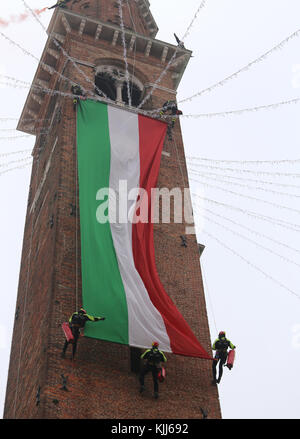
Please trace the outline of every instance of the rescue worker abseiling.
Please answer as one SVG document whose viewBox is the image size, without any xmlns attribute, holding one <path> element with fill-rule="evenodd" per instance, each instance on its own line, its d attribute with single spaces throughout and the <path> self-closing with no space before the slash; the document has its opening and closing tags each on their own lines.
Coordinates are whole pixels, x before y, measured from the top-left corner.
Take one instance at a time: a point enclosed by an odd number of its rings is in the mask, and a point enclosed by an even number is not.
<svg viewBox="0 0 300 439">
<path fill-rule="evenodd" d="M 165 363 L 167 360 L 163 352 L 158 349 L 160 343 L 156 342 L 152 342 L 152 349 L 148 349 L 140 356 L 145 362 L 141 372 L 139 380 L 140 382 L 140 394 L 145 390 L 144 381 L 145 375 L 149 372 L 153 373 L 152 374 L 154 389 L 154 396 L 157 400 L 158 396 L 158 374 L 161 369 L 161 363 Z"/>
<path fill-rule="evenodd" d="M 212 366 L 213 379 L 212 384 L 219 384 L 221 380 L 223 372 L 223 366 L 225 365 L 227 358 L 228 354 L 227 349 L 228 351 L 228 348 L 234 349 L 237 347 L 233 345 L 231 341 L 226 338 L 226 334 L 224 331 L 220 331 L 222 332 L 219 332 L 218 339 L 216 339 L 212 347 L 213 350 L 217 350 L 213 361 Z M 217 368 L 218 361 L 219 363 L 219 376 L 217 380 L 216 376 Z"/>
<path fill-rule="evenodd" d="M 82 308 L 77 312 L 73 313 L 69 319 L 69 325 L 71 330 L 74 337 L 72 353 L 72 358 L 74 359 L 76 351 L 77 345 L 78 340 L 80 335 L 80 331 L 84 328 L 86 322 L 89 321 L 94 322 L 101 321 L 105 320 L 105 317 L 94 317 L 87 314 L 85 310 Z M 68 345 L 72 342 L 68 342 L 66 339 L 61 356 L 64 358 Z"/>
</svg>

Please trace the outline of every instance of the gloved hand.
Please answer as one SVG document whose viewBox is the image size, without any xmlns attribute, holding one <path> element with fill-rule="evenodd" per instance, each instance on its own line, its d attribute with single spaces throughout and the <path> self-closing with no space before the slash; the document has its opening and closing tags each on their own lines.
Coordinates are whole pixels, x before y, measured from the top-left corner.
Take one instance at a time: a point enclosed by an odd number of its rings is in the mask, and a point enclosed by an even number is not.
<svg viewBox="0 0 300 439">
<path fill-rule="evenodd" d="M 103 321 L 107 318 L 103 317 L 98 320 L 101 320 Z"/>
</svg>

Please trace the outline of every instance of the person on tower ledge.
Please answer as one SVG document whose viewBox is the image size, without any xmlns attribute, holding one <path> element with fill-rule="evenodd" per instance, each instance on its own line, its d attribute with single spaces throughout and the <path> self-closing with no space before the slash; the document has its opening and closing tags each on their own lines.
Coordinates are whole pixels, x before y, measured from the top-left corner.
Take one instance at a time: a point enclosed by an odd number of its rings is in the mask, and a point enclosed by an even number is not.
<svg viewBox="0 0 300 439">
<path fill-rule="evenodd" d="M 72 342 L 67 340 L 65 342 L 61 356 L 64 358 L 68 346 L 71 342 L 73 344 L 72 355 L 73 360 L 76 352 L 77 344 L 80 334 L 80 330 L 83 330 L 87 321 L 98 322 L 96 321 L 101 321 L 105 320 L 105 317 L 94 317 L 87 314 L 85 310 L 82 308 L 77 312 L 73 313 L 69 319 L 69 326 L 72 332 L 74 339 Z"/>
<path fill-rule="evenodd" d="M 76 110 L 76 108 L 79 101 L 79 99 L 85 99 L 85 97 L 84 93 L 82 89 L 79 85 L 72 85 L 71 90 L 74 96 L 73 99 L 73 108 L 75 112 Z"/>
<path fill-rule="evenodd" d="M 181 110 L 178 110 L 177 103 L 173 100 L 169 100 L 164 103 L 160 113 L 161 116 L 166 115 L 166 114 L 172 116 L 171 122 L 172 123 L 168 124 L 168 129 L 167 133 L 168 133 L 169 140 L 172 140 L 172 129 L 173 129 L 175 125 L 176 117 L 183 114 Z"/>
<path fill-rule="evenodd" d="M 225 364 L 227 359 L 228 353 L 227 351 L 229 347 L 233 350 L 237 347 L 233 345 L 231 341 L 226 338 L 226 334 L 224 331 L 220 331 L 218 337 L 215 341 L 212 347 L 213 350 L 217 350 L 213 361 L 212 366 L 213 379 L 212 384 L 218 384 L 220 383 L 223 372 L 223 367 Z M 218 361 L 219 363 L 219 376 L 217 380 L 216 378 L 216 372 Z"/>
<path fill-rule="evenodd" d="M 66 4 L 70 2 L 72 0 L 58 0 L 56 4 L 48 8 L 49 10 L 57 7 L 66 8 Z"/>
<path fill-rule="evenodd" d="M 144 378 L 147 373 L 150 372 L 152 373 L 153 382 L 154 386 L 154 396 L 156 400 L 158 397 L 158 375 L 161 369 L 161 363 L 165 363 L 167 360 L 163 352 L 158 349 L 160 343 L 156 342 L 152 342 L 152 349 L 148 349 L 140 356 L 145 362 L 139 378 L 140 384 L 140 394 L 145 390 L 144 383 Z"/>
</svg>

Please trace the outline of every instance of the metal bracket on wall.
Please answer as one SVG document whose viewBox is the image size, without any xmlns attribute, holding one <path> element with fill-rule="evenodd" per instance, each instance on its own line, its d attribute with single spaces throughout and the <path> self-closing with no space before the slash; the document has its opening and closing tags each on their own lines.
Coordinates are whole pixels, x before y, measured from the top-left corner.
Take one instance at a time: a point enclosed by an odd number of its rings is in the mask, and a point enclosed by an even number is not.
<svg viewBox="0 0 300 439">
<path fill-rule="evenodd" d="M 68 377 L 65 377 L 62 373 L 61 375 L 63 383 L 63 384 L 61 388 L 61 390 L 68 391 L 70 390 L 68 389 L 67 386 Z"/>
<path fill-rule="evenodd" d="M 204 409 L 202 407 L 200 408 L 203 418 L 203 419 L 207 419 L 208 415 L 208 412 Z"/>
<path fill-rule="evenodd" d="M 187 244 L 187 238 L 183 235 L 180 236 L 180 237 L 182 241 L 181 246 L 185 247 L 189 246 Z"/>
<path fill-rule="evenodd" d="M 18 305 L 15 313 L 15 320 L 17 320 L 19 316 L 20 307 Z"/>
<path fill-rule="evenodd" d="M 49 220 L 49 223 L 48 223 L 51 229 L 53 228 L 54 224 L 54 215 L 52 214 Z"/>
<path fill-rule="evenodd" d="M 36 396 L 36 405 L 37 407 L 40 403 L 40 396 L 41 388 L 39 385 L 38 390 Z"/>
<path fill-rule="evenodd" d="M 76 216 L 76 206 L 70 203 L 71 210 L 70 215 L 71 216 Z"/>
</svg>

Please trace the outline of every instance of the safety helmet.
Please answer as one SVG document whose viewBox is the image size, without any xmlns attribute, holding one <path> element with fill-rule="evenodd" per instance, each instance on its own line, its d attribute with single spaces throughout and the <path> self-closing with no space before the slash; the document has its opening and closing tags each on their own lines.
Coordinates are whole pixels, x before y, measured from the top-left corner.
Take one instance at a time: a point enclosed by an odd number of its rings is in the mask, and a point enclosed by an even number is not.
<svg viewBox="0 0 300 439">
<path fill-rule="evenodd" d="M 86 311 L 82 308 L 80 308 L 79 312 L 86 314 Z"/>
<path fill-rule="evenodd" d="M 220 339 L 221 338 L 226 336 L 226 335 L 225 331 L 220 331 L 219 334 Z"/>
<path fill-rule="evenodd" d="M 152 343 L 152 347 L 157 348 L 158 348 L 159 344 L 157 341 L 155 341 Z"/>
</svg>

